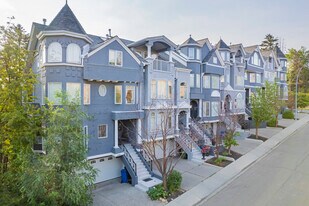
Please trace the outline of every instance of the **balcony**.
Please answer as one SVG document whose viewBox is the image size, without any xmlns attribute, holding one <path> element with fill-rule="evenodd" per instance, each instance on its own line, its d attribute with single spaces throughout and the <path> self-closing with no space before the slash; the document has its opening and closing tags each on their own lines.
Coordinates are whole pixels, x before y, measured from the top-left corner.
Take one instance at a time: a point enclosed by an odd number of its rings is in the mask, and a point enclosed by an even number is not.
<svg viewBox="0 0 309 206">
<path fill-rule="evenodd" d="M 171 72 L 172 68 L 173 68 L 174 64 L 168 61 L 160 60 L 157 59 L 153 61 L 152 65 L 152 69 L 157 71 L 170 72 Z"/>
<path fill-rule="evenodd" d="M 203 64 L 203 68 L 202 66 L 203 70 L 202 69 L 203 73 L 207 74 L 211 74 L 224 75 L 224 67 L 216 66 L 209 65 L 207 64 Z"/>
<path fill-rule="evenodd" d="M 85 64 L 83 78 L 88 80 L 107 81 L 122 81 L 139 82 L 141 78 L 141 70 L 138 68 L 134 68 L 120 67 L 101 65 L 91 64 L 87 64 L 86 66 Z"/>
</svg>

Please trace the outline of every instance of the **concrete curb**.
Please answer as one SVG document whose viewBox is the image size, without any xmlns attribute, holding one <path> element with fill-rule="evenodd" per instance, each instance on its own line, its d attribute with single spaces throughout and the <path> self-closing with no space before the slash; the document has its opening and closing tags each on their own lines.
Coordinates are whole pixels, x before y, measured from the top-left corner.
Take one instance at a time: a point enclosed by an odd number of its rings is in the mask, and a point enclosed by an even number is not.
<svg viewBox="0 0 309 206">
<path fill-rule="evenodd" d="M 269 153 L 280 144 L 289 136 L 304 125 L 309 122 L 309 116 L 306 116 L 281 131 L 272 137 L 268 140 L 238 159 L 238 160 L 232 163 L 226 167 L 222 169 L 210 177 L 206 179 L 179 197 L 167 204 L 169 206 L 182 206 L 195 205 L 201 202 L 210 198 L 217 193 L 235 179 L 239 176 L 250 166 L 265 156 Z"/>
</svg>

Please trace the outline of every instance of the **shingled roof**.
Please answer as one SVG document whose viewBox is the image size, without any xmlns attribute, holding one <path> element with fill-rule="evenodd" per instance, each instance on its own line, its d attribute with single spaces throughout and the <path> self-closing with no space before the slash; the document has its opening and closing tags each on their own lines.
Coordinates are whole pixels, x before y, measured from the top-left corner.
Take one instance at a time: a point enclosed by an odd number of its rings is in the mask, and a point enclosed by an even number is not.
<svg viewBox="0 0 309 206">
<path fill-rule="evenodd" d="M 217 44 L 216 43 L 216 48 L 219 49 L 230 49 L 229 45 L 228 47 L 227 45 L 221 38 Z"/>
<path fill-rule="evenodd" d="M 181 46 L 184 46 L 189 44 L 192 45 L 199 45 L 199 43 L 192 38 L 191 35 L 190 36 L 186 41 L 181 44 Z"/>
<path fill-rule="evenodd" d="M 86 34 L 85 30 L 83 28 L 74 14 L 70 8 L 67 3 L 66 3 L 49 25 L 45 30 L 62 30 L 69 31 L 81 34 Z"/>
<path fill-rule="evenodd" d="M 284 54 L 278 46 L 276 46 L 275 49 L 276 54 L 278 58 L 286 58 L 285 54 Z"/>
</svg>

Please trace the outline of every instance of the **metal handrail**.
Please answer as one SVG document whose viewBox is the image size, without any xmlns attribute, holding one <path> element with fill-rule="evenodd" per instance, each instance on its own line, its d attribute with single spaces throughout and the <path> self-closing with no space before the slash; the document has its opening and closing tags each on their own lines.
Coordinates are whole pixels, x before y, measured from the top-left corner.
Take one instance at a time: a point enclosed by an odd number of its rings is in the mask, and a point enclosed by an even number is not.
<svg viewBox="0 0 309 206">
<path fill-rule="evenodd" d="M 135 175 L 137 175 L 137 166 L 134 160 L 131 155 L 127 149 L 123 144 L 122 146 L 122 150 L 123 148 L 125 158 L 126 158 L 134 172 Z"/>
<path fill-rule="evenodd" d="M 142 156 L 145 160 L 145 163 L 146 161 L 151 171 L 153 170 L 152 165 L 153 160 L 152 159 L 148 152 L 146 150 L 142 149 Z"/>
</svg>

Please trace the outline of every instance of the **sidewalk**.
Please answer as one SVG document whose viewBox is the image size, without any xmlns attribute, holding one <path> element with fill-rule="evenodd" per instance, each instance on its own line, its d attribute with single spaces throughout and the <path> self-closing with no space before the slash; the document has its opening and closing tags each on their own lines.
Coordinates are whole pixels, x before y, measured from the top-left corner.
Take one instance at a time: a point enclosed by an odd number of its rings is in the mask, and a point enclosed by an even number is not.
<svg viewBox="0 0 309 206">
<path fill-rule="evenodd" d="M 309 116 L 307 115 L 300 120 L 296 121 L 291 125 L 287 128 L 275 135 L 269 140 L 260 145 L 240 158 L 236 161 L 226 167 L 222 169 L 212 176 L 208 178 L 184 194 L 168 204 L 177 206 L 182 205 L 193 205 L 198 203 L 203 200 L 208 198 L 212 195 L 219 191 L 231 182 L 245 171 L 249 166 L 253 165 L 256 161 L 260 159 L 269 153 L 289 136 L 308 122 L 309 122 Z M 226 206 L 227 201 L 224 201 Z M 247 201 L 247 205 L 249 204 Z"/>
</svg>

